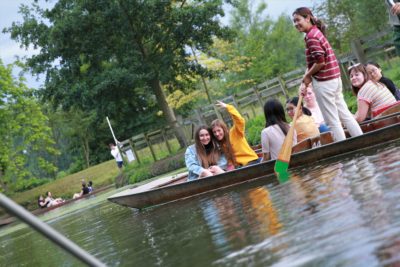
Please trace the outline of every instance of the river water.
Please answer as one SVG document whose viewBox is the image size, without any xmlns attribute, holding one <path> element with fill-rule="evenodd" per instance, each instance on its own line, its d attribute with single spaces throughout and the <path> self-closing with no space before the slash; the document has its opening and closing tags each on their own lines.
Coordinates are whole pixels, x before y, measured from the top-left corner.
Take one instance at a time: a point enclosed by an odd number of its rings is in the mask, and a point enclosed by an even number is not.
<svg viewBox="0 0 400 267">
<path fill-rule="evenodd" d="M 78 211 L 60 213 L 59 217 L 46 221 L 52 226 L 109 266 L 297 266 L 400 266 L 400 141 L 370 149 L 316 163 L 312 165 L 292 170 L 290 181 L 283 184 L 269 183 L 262 179 L 195 197 L 140 211 L 116 205 L 99 196 L 90 201 Z M 77 260 L 32 230 L 20 224 L 0 229 L 0 266 L 83 266 Z"/>
</svg>

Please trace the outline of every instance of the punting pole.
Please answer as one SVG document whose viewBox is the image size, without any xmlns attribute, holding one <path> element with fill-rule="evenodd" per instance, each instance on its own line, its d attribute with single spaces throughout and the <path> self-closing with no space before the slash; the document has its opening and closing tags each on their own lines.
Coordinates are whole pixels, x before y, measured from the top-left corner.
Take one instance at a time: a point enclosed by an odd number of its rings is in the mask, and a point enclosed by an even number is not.
<svg viewBox="0 0 400 267">
<path fill-rule="evenodd" d="M 0 206 L 15 216 L 52 241 L 84 263 L 90 266 L 106 266 L 106 265 L 90 254 L 81 248 L 73 242 L 30 213 L 13 201 L 4 195 L 0 193 Z"/>
<path fill-rule="evenodd" d="M 115 136 L 110 122 L 108 116 L 106 116 L 106 119 L 108 123 L 109 127 L 115 142 L 115 145 L 119 145 L 117 144 L 118 142 Z"/>
</svg>

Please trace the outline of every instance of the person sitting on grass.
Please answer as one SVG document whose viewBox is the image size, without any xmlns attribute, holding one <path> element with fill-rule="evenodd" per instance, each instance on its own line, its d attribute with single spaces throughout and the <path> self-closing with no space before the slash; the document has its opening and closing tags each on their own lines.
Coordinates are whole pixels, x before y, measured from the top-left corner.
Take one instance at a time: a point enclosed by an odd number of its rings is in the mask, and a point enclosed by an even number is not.
<svg viewBox="0 0 400 267">
<path fill-rule="evenodd" d="M 89 193 L 91 193 L 93 191 L 92 182 L 93 181 L 89 181 L 88 184 Z"/>
</svg>

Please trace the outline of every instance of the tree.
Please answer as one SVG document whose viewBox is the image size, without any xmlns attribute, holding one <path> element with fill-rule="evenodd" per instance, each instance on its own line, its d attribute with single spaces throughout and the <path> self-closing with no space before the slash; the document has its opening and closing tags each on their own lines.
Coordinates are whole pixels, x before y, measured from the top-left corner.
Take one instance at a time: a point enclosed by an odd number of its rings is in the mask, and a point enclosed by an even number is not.
<svg viewBox="0 0 400 267">
<path fill-rule="evenodd" d="M 59 153 L 54 148 L 54 142 L 51 136 L 51 131 L 47 124 L 47 119 L 42 112 L 41 107 L 33 96 L 33 91 L 27 88 L 22 77 L 17 80 L 12 77 L 12 65 L 5 67 L 0 59 L 0 119 L 1 123 L 0 130 L 0 137 L 2 141 L 2 145 L 0 148 L 0 182 L 3 189 L 7 192 L 14 189 L 19 181 L 35 178 L 44 178 L 54 177 L 56 169 L 54 165 L 47 159 L 49 155 L 55 155 Z M 28 160 L 34 160 L 33 169 L 28 167 Z M 45 175 L 47 176 L 38 177 L 35 173 L 39 175 Z"/>
<path fill-rule="evenodd" d="M 187 47 L 192 46 L 200 50 L 206 50 L 212 43 L 213 35 L 223 39 L 228 37 L 230 32 L 219 24 L 217 16 L 223 16 L 222 0 L 193 1 L 137 0 L 59 0 L 51 10 L 44 10 L 35 2 L 31 8 L 24 6 L 20 9 L 24 20 L 21 24 L 14 23 L 6 31 L 11 33 L 11 37 L 26 47 L 30 45 L 40 48 L 40 53 L 27 59 L 26 63 L 34 73 L 46 73 L 46 82 L 41 94 L 43 99 L 48 99 L 66 109 L 75 106 L 86 112 L 96 109 L 96 114 L 103 118 L 107 115 L 114 117 L 120 116 L 117 111 L 108 108 L 109 105 L 126 107 L 127 99 L 134 99 L 137 114 L 151 112 L 151 102 L 155 99 L 149 93 L 154 95 L 159 107 L 169 124 L 175 131 L 181 146 L 186 146 L 184 135 L 175 118 L 174 113 L 167 103 L 163 85 L 176 82 L 176 77 L 198 72 L 201 68 L 188 59 Z"/>
<path fill-rule="evenodd" d="M 328 38 L 333 47 L 339 52 L 348 52 L 350 48 L 350 44 L 351 40 L 358 38 L 380 31 L 386 27 L 388 18 L 386 13 L 386 9 L 384 1 L 378 0 L 361 0 L 357 1 L 345 0 L 326 0 L 321 2 L 316 6 L 314 14 L 319 16 L 328 27 L 327 30 Z"/>
</svg>

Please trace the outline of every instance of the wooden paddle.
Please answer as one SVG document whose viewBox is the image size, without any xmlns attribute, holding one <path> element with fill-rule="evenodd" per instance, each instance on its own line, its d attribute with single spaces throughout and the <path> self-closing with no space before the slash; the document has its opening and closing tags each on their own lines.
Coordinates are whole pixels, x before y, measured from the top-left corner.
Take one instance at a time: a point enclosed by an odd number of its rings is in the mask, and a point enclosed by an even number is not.
<svg viewBox="0 0 400 267">
<path fill-rule="evenodd" d="M 280 151 L 277 159 L 275 163 L 274 170 L 280 182 L 284 182 L 288 180 L 289 176 L 288 171 L 287 173 L 292 152 L 293 140 L 294 131 L 297 118 L 300 109 L 303 96 L 300 94 L 298 103 L 296 108 L 295 113 L 292 124 L 285 138 Z"/>
</svg>

